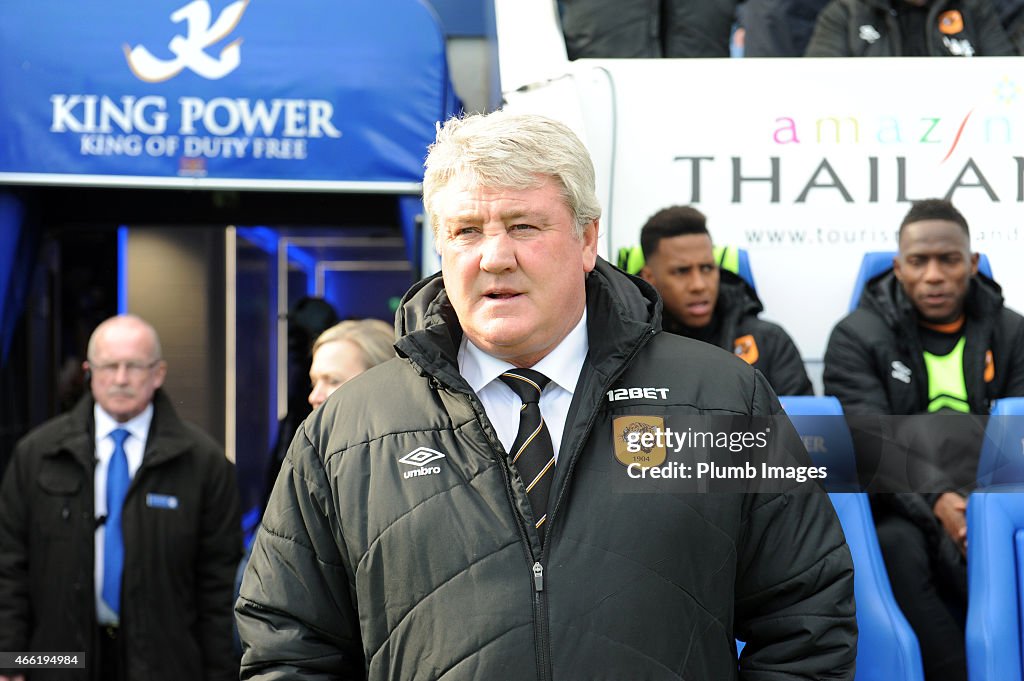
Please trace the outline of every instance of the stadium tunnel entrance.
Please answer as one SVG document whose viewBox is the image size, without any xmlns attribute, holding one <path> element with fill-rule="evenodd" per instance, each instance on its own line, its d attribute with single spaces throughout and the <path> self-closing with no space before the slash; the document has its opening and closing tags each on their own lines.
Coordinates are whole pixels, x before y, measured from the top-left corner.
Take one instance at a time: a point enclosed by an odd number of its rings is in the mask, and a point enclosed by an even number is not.
<svg viewBox="0 0 1024 681">
<path fill-rule="evenodd" d="M 2 194 L 2 249 L 11 261 L 4 278 L 0 376 L 3 466 L 17 439 L 39 423 L 70 408 L 88 389 L 81 367 L 90 333 L 104 318 L 127 311 L 149 320 L 160 334 L 169 370 L 165 388 L 180 414 L 213 436 L 236 463 L 245 510 L 261 505 L 267 469 L 284 417 L 308 414 L 308 332 L 304 338 L 297 310 L 311 299 L 329 304 L 338 319 L 375 318 L 392 322 L 399 297 L 420 277 L 421 219 L 419 197 L 366 193 L 228 191 L 24 186 Z"/>
</svg>

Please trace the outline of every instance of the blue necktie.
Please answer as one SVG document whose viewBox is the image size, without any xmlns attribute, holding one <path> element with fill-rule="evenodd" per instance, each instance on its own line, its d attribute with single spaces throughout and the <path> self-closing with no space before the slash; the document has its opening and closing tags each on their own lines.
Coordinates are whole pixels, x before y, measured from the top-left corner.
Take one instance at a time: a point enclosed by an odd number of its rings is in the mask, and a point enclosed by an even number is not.
<svg viewBox="0 0 1024 681">
<path fill-rule="evenodd" d="M 106 495 L 107 515 L 105 526 L 103 579 L 102 586 L 102 598 L 114 613 L 119 615 L 120 609 L 121 583 L 124 559 L 124 549 L 122 531 L 122 513 L 124 500 L 130 484 L 130 477 L 124 443 L 129 435 L 128 430 L 116 429 L 110 435 L 114 442 L 114 450 L 108 466 Z"/>
</svg>

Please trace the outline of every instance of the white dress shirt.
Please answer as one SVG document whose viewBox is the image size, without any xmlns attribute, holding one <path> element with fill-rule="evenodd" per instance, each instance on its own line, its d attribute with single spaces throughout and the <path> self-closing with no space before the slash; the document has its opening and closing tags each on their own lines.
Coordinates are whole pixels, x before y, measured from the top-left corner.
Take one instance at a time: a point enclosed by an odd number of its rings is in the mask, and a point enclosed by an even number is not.
<svg viewBox="0 0 1024 681">
<path fill-rule="evenodd" d="M 110 435 L 117 428 L 126 429 L 130 433 L 124 444 L 130 478 L 134 477 L 142 463 L 147 438 L 153 415 L 153 404 L 148 405 L 142 413 L 125 423 L 119 423 L 102 409 L 98 403 L 94 407 L 96 465 L 94 475 L 94 510 L 97 520 L 107 517 L 106 495 L 107 473 L 115 445 Z M 111 611 L 102 598 L 102 583 L 104 560 L 105 523 L 98 522 L 95 534 L 95 557 L 94 582 L 97 619 L 100 624 L 118 624 L 118 616 Z"/>
<path fill-rule="evenodd" d="M 581 319 L 558 346 L 531 368 L 547 376 L 551 381 L 542 393 L 539 404 L 542 416 L 551 436 L 556 464 L 559 455 L 560 445 L 571 401 L 589 348 L 589 343 L 586 324 L 587 314 L 585 309 Z M 510 450 L 515 441 L 519 425 L 519 417 L 522 401 L 498 376 L 515 366 L 482 351 L 464 336 L 458 352 L 459 371 L 478 396 L 506 451 Z"/>
</svg>

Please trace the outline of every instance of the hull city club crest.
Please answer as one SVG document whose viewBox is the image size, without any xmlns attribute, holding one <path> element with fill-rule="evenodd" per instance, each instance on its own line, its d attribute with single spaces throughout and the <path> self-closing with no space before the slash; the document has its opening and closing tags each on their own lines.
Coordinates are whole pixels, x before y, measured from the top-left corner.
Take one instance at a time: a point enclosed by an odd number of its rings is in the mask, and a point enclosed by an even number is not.
<svg viewBox="0 0 1024 681">
<path fill-rule="evenodd" d="M 667 458 L 667 451 L 663 440 L 656 435 L 665 431 L 663 417 L 653 416 L 630 415 L 614 418 L 612 426 L 615 457 L 624 466 L 637 464 L 644 468 L 661 466 Z M 646 438 L 642 437 L 646 432 L 652 434 Z M 653 441 L 650 446 L 646 446 L 649 441 Z"/>
</svg>

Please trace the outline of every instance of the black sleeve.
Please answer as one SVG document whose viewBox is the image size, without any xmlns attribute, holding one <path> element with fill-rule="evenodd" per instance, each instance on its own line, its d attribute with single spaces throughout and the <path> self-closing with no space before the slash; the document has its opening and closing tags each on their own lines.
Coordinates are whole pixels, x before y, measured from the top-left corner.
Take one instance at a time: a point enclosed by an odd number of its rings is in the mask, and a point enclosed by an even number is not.
<svg viewBox="0 0 1024 681">
<path fill-rule="evenodd" d="M 1005 325 L 1009 329 L 1006 334 L 1006 342 L 1002 343 L 1000 351 L 1006 354 L 1009 358 L 1007 366 L 1007 376 L 1001 392 L 997 397 L 1017 397 L 1024 396 L 1024 354 L 1020 351 L 1024 346 L 1024 319 L 1015 313 L 1004 310 L 1003 315 L 1010 318 Z"/>
<path fill-rule="evenodd" d="M 884 456 L 882 452 L 890 452 L 896 441 L 888 431 L 892 406 L 869 342 L 856 328 L 858 322 L 847 317 L 833 329 L 827 344 L 824 360 L 823 384 L 824 394 L 837 397 L 842 406 L 852 436 L 860 483 L 866 491 L 895 491 L 908 489 L 905 479 L 905 454 Z M 894 476 L 890 470 L 893 465 L 904 471 L 901 476 Z"/>
<path fill-rule="evenodd" d="M 616 0 L 561 0 L 561 23 L 568 57 L 571 61 L 580 58 L 651 58 L 663 56 L 660 44 L 661 22 L 659 3 L 648 0 L 637 2 L 620 2 Z"/>
<path fill-rule="evenodd" d="M 234 466 L 218 448 L 209 453 L 211 464 L 203 481 L 203 507 L 198 539 L 196 578 L 198 613 L 196 637 L 202 646 L 205 678 L 209 681 L 236 679 L 238 671 L 237 660 L 233 653 L 233 609 L 234 579 L 242 553 L 240 505 Z"/>
<path fill-rule="evenodd" d="M 0 492 L 0 651 L 28 651 L 30 619 L 30 597 L 28 564 L 29 538 L 28 502 L 24 494 L 33 487 L 29 480 L 29 473 L 21 443 L 19 443 L 4 474 Z"/>
<path fill-rule="evenodd" d="M 861 414 L 891 414 L 892 410 L 879 370 L 874 364 L 870 347 L 863 337 L 857 333 L 853 323 L 848 316 L 834 328 L 828 341 L 824 361 L 823 385 L 825 395 L 833 395 L 838 398 L 847 416 Z"/>
<path fill-rule="evenodd" d="M 745 31 L 743 57 L 802 57 L 806 45 L 796 45 L 791 29 L 792 25 L 789 7 L 791 0 L 746 0 L 740 7 L 740 22 Z"/>
<path fill-rule="evenodd" d="M 825 492 L 810 479 L 781 494 L 748 494 L 745 500 L 744 527 L 737 553 L 735 626 L 736 636 L 747 643 L 740 658 L 740 678 L 746 681 L 774 681 L 782 678 L 853 680 L 857 645 L 852 558 L 834 508 Z M 758 377 L 753 413 L 786 419 L 776 398 L 762 377 Z M 773 446 L 798 458 L 808 459 L 794 428 L 781 426 L 773 429 L 773 437 L 784 438 Z"/>
<path fill-rule="evenodd" d="M 1023 3 L 1014 15 L 1003 18 L 1003 23 L 1009 38 L 1013 44 L 1017 54 L 1024 56 L 1024 5 Z"/>
<path fill-rule="evenodd" d="M 241 679 L 320 679 L 333 681 L 363 678 L 364 670 L 358 615 L 353 601 L 353 575 L 342 558 L 335 535 L 337 521 L 323 463 L 302 427 L 289 449 L 252 550 L 236 607 L 238 627 L 243 647 Z"/>
<path fill-rule="evenodd" d="M 986 1 L 975 3 L 974 19 L 977 25 L 972 29 L 972 34 L 977 41 L 977 56 L 1011 56 L 1016 55 L 1017 51 L 991 3 Z"/>
<path fill-rule="evenodd" d="M 803 360 L 792 338 L 779 326 L 766 322 L 762 322 L 765 332 L 765 349 L 764 368 L 759 361 L 758 366 L 765 375 L 777 395 L 813 395 L 813 386 L 807 375 Z"/>
<path fill-rule="evenodd" d="M 850 19 L 848 11 L 838 0 L 833 0 L 819 14 L 804 56 L 811 57 L 843 57 L 854 56 L 849 41 L 848 33 L 849 29 L 848 24 Z"/>
</svg>

